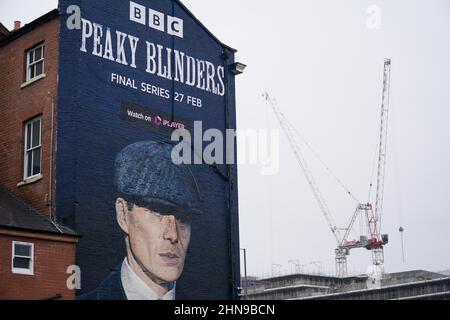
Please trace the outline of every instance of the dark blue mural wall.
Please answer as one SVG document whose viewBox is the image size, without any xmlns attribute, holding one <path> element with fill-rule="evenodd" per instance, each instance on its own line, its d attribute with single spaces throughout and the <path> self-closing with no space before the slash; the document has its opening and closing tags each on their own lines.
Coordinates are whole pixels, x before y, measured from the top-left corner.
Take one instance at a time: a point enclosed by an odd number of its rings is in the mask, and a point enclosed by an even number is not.
<svg viewBox="0 0 450 320">
<path fill-rule="evenodd" d="M 184 127 L 193 133 L 194 121 L 202 121 L 203 131 L 213 127 L 223 132 L 236 127 L 234 75 L 228 69 L 234 61 L 234 50 L 220 43 L 177 1 L 165 0 L 66 1 L 61 0 L 59 6 L 61 17 L 57 146 L 57 220 L 74 228 L 82 237 L 78 247 L 77 262 L 82 272 L 82 294 L 95 289 L 104 278 L 123 261 L 126 252 L 124 234 L 118 225 L 115 211 L 116 191 L 114 187 L 114 162 L 117 155 L 124 147 L 139 141 L 170 141 L 173 130 Z M 192 170 L 197 180 L 205 213 L 192 223 L 192 236 L 183 274 L 177 283 L 176 299 L 236 299 L 236 289 L 239 285 L 239 259 L 237 177 L 236 166 L 223 164 L 209 165 L 192 165 Z"/>
</svg>

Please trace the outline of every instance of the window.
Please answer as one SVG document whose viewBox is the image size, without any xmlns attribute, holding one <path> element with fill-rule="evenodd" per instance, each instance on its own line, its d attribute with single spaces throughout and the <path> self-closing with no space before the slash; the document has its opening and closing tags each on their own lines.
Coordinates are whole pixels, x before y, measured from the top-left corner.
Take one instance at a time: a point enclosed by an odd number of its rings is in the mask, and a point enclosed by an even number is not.
<svg viewBox="0 0 450 320">
<path fill-rule="evenodd" d="M 37 118 L 30 121 L 25 124 L 25 149 L 24 172 L 24 180 L 40 175 L 41 173 L 41 118 Z"/>
<path fill-rule="evenodd" d="M 13 241 L 12 250 L 12 271 L 14 274 L 33 275 L 34 273 L 34 244 L 30 243 L 25 243 Z"/>
<path fill-rule="evenodd" d="M 44 46 L 45 45 L 41 44 L 27 51 L 27 73 L 26 80 L 27 82 L 32 80 L 40 75 L 44 73 Z"/>
</svg>

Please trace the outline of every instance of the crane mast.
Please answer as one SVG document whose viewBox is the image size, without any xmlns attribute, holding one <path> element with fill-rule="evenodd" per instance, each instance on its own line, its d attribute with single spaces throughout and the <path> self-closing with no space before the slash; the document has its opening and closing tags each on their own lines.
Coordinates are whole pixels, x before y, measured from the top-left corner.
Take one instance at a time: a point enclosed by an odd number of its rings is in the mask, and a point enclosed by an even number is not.
<svg viewBox="0 0 450 320">
<path fill-rule="evenodd" d="M 386 58 L 384 65 L 384 72 L 383 93 L 380 129 L 377 180 L 377 185 L 375 203 L 375 210 L 368 210 L 368 223 L 369 231 L 372 241 L 370 248 L 372 252 L 372 259 L 373 265 L 378 266 L 383 270 L 384 262 L 384 256 L 383 245 L 387 243 L 388 239 L 386 235 L 380 237 L 381 231 L 382 211 L 383 207 L 386 164 L 387 149 L 388 127 L 390 100 L 391 66 L 391 60 Z"/>
</svg>

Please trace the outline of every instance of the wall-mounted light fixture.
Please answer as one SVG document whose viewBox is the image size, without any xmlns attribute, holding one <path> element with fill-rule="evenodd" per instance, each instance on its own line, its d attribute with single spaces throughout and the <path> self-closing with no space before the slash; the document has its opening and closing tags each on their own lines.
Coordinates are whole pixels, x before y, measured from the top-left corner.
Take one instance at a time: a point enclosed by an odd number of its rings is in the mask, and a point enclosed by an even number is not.
<svg viewBox="0 0 450 320">
<path fill-rule="evenodd" d="M 230 71 L 235 75 L 237 75 L 242 74 L 247 66 L 247 65 L 244 64 L 239 62 L 237 62 L 230 65 Z"/>
</svg>

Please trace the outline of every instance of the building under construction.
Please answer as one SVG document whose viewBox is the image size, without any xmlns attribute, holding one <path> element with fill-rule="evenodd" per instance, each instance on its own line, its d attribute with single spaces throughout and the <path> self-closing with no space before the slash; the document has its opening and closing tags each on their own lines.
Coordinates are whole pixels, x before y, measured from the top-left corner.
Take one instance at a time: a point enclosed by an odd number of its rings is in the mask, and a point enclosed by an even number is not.
<svg viewBox="0 0 450 320">
<path fill-rule="evenodd" d="M 246 292 L 248 300 L 450 300 L 450 277 L 447 275 L 425 271 L 411 271 L 406 272 L 387 274 L 384 275 L 380 288 L 371 289 L 370 278 L 366 275 L 354 276 L 341 278 L 331 276 L 302 274 L 290 275 L 258 280 L 248 280 L 246 285 L 243 281 L 243 286 Z"/>
</svg>

